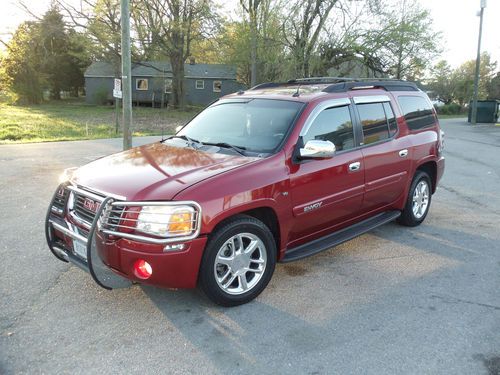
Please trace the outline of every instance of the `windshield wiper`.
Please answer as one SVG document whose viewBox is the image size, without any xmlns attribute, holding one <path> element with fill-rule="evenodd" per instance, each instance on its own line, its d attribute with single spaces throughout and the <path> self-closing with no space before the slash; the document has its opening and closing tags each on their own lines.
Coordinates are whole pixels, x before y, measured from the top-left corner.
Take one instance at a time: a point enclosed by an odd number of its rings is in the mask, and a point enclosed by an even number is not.
<svg viewBox="0 0 500 375">
<path fill-rule="evenodd" d="M 195 144 L 203 145 L 203 143 L 195 139 L 189 137 L 185 135 L 173 135 L 165 139 L 166 140 L 176 138 L 182 139 L 188 142 L 188 146 L 189 146 L 196 149 L 198 147 L 194 147 Z"/>
<path fill-rule="evenodd" d="M 244 150 L 246 150 L 246 147 L 232 145 L 228 143 L 224 142 L 213 143 L 209 143 L 205 142 L 204 144 L 207 145 L 211 145 L 234 150 L 236 152 L 241 155 L 246 156 Z"/>
</svg>

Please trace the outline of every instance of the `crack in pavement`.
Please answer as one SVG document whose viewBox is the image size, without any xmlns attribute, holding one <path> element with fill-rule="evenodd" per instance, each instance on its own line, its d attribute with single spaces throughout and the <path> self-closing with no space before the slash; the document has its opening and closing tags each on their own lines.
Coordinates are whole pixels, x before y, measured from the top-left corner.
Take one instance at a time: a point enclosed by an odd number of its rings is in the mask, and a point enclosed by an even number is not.
<svg viewBox="0 0 500 375">
<path fill-rule="evenodd" d="M 448 296 L 431 295 L 431 298 L 442 300 L 443 302 L 448 303 L 454 304 L 461 303 L 469 304 L 484 307 L 489 308 L 500 311 L 500 306 L 491 305 L 473 301 L 466 300 Z"/>
<path fill-rule="evenodd" d="M 461 198 L 467 202 L 476 205 L 474 206 L 479 206 L 492 213 L 498 215 L 500 215 L 500 211 L 497 211 L 492 209 L 488 206 L 477 200 L 467 195 L 462 193 L 451 187 L 445 185 L 441 183 L 439 187 L 451 193 L 455 194 L 460 198 Z"/>
</svg>

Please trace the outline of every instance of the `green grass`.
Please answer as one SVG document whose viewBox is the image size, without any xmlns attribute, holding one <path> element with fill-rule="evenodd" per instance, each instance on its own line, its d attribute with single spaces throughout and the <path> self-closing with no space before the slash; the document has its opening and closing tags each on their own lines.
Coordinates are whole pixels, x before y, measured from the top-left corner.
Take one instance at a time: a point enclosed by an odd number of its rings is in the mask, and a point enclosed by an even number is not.
<svg viewBox="0 0 500 375">
<path fill-rule="evenodd" d="M 122 135 L 120 131 L 116 135 L 115 128 L 115 112 L 113 106 L 90 106 L 78 101 L 62 101 L 30 106 L 14 106 L 0 103 L 0 143 L 16 143 L 91 139 L 117 137 Z M 185 111 L 166 109 L 156 109 L 144 107 L 133 107 L 134 136 L 147 135 L 171 134 L 177 126 L 185 123 L 198 112 L 201 108 L 190 108 Z"/>
</svg>

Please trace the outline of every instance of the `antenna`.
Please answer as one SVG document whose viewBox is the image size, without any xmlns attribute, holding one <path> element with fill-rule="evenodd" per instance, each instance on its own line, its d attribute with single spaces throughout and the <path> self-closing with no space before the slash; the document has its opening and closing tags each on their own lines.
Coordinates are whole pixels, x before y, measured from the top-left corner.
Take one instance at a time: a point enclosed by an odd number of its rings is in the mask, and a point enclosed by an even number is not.
<svg viewBox="0 0 500 375">
<path fill-rule="evenodd" d="M 301 84 L 299 83 L 298 87 L 297 85 L 297 89 L 296 92 L 291 96 L 294 97 L 299 97 L 300 95 L 300 90 Z"/>
</svg>

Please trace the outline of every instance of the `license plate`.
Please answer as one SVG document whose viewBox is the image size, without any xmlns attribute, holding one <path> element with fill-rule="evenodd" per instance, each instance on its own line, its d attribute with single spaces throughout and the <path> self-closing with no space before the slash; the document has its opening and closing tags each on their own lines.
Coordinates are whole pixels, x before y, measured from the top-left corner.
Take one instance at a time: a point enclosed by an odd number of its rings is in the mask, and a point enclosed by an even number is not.
<svg viewBox="0 0 500 375">
<path fill-rule="evenodd" d="M 73 249 L 76 255 L 77 255 L 85 260 L 87 260 L 87 245 L 82 242 L 75 240 L 73 242 Z"/>
</svg>

